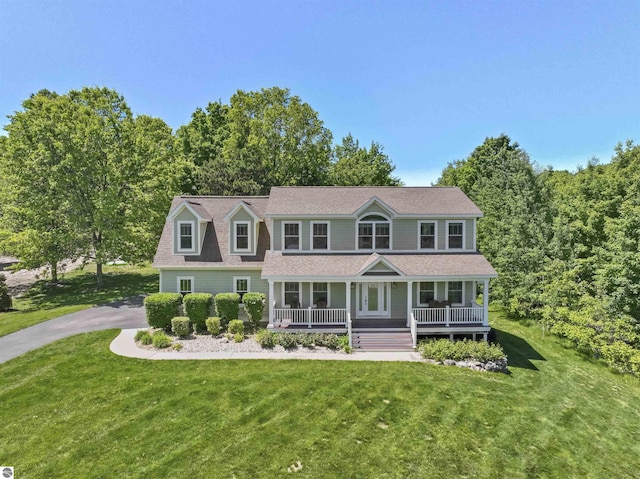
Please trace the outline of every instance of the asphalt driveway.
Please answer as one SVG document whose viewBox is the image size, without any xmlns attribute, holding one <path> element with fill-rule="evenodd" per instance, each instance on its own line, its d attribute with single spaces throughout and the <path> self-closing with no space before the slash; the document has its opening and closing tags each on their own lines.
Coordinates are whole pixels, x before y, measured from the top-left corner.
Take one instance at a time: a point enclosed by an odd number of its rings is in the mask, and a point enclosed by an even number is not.
<svg viewBox="0 0 640 479">
<path fill-rule="evenodd" d="M 124 329 L 141 328 L 147 326 L 142 296 L 135 296 L 126 299 L 104 305 L 94 307 L 37 324 L 10 334 L 0 338 L 0 364 L 28 352 L 60 339 L 81 333 L 107 329 Z"/>
</svg>

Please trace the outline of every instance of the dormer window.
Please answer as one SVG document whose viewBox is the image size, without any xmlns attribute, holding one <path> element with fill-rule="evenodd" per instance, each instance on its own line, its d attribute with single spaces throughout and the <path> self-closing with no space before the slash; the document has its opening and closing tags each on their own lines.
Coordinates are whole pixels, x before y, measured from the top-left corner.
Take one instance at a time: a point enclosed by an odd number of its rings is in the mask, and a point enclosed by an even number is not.
<svg viewBox="0 0 640 479">
<path fill-rule="evenodd" d="M 372 250 L 383 249 L 390 249 L 391 235 L 390 223 L 388 219 L 380 215 L 369 215 L 358 221 L 358 249 Z"/>
<path fill-rule="evenodd" d="M 250 223 L 245 221 L 239 221 L 234 223 L 235 227 L 235 252 L 246 252 L 250 251 L 251 247 L 250 242 Z"/>
<path fill-rule="evenodd" d="M 284 249 L 287 250 L 300 250 L 300 222 L 283 222 L 283 227 Z"/>
<path fill-rule="evenodd" d="M 191 252 L 195 251 L 194 233 L 195 229 L 195 225 L 193 221 L 179 221 L 178 223 L 179 235 L 178 252 Z"/>
<path fill-rule="evenodd" d="M 447 249 L 464 249 L 464 223 L 456 221 L 448 221 L 447 224 Z"/>
</svg>

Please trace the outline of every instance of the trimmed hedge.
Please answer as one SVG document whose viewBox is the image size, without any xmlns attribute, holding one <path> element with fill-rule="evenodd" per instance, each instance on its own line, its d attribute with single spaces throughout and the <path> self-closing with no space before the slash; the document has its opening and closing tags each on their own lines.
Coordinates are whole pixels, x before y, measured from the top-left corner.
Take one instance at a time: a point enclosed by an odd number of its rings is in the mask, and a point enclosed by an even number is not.
<svg viewBox="0 0 640 479">
<path fill-rule="evenodd" d="M 231 320 L 238 319 L 240 296 L 236 293 L 220 293 L 215 296 L 214 300 L 217 317 L 219 317 L 223 326 L 226 326 Z"/>
<path fill-rule="evenodd" d="M 258 326 L 261 319 L 262 319 L 266 302 L 266 295 L 262 293 L 248 292 L 244 294 L 242 301 L 244 305 L 244 309 L 246 313 L 249 320 L 253 322 L 255 326 Z"/>
<path fill-rule="evenodd" d="M 182 299 L 181 293 L 155 293 L 146 297 L 144 301 L 147 321 L 150 326 L 156 328 L 160 328 L 168 330 L 171 326 L 171 320 L 178 315 L 178 309 Z"/>
<path fill-rule="evenodd" d="M 480 362 L 497 361 L 505 358 L 506 356 L 503 350 L 499 345 L 489 343 L 482 341 L 470 341 L 466 339 L 462 341 L 451 341 L 448 339 L 435 339 L 422 341 L 418 348 L 423 358 L 442 362 L 448 359 L 456 361 L 474 360 Z"/>
<path fill-rule="evenodd" d="M 206 293 L 189 293 L 184 296 L 183 301 L 185 311 L 185 315 L 189 318 L 195 332 L 204 332 L 206 327 L 206 320 L 209 316 L 211 307 L 213 302 L 213 295 Z"/>
<path fill-rule="evenodd" d="M 175 317 L 171 319 L 172 328 L 172 332 L 180 337 L 185 337 L 189 336 L 190 330 L 190 321 L 188 317 Z"/>
<path fill-rule="evenodd" d="M 242 320 L 236 319 L 235 320 L 231 320 L 228 324 L 228 332 L 231 334 L 244 334 L 244 324 Z"/>
<path fill-rule="evenodd" d="M 215 336 L 219 334 L 221 329 L 220 324 L 220 318 L 216 317 L 210 317 L 205 321 L 207 330 L 210 334 Z"/>
</svg>

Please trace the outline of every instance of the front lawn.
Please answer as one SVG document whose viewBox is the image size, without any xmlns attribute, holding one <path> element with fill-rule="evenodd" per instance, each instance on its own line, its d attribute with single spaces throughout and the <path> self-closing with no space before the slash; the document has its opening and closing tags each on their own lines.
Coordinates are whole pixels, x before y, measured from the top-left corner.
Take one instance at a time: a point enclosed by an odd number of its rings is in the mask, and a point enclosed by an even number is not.
<svg viewBox="0 0 640 479">
<path fill-rule="evenodd" d="M 262 361 L 148 361 L 117 357 L 107 347 L 118 331 L 104 331 L 68 338 L 0 365 L 0 464 L 14 465 L 18 477 L 107 477 L 272 478 L 276 477 L 339 478 L 475 478 L 537 478 L 636 477 L 640 466 L 640 380 L 615 374 L 602 365 L 586 361 L 556 338 L 542 336 L 540 329 L 508 321 L 495 310 L 490 318 L 509 357 L 511 376 L 417 363 L 276 360 Z M 297 472 L 286 472 L 298 460 L 303 468 Z"/>
<path fill-rule="evenodd" d="M 37 281 L 21 298 L 13 298 L 13 307 L 17 310 L 0 314 L 0 337 L 38 323 L 100 304 L 106 303 L 138 294 L 156 292 L 158 288 L 158 274 L 157 270 L 148 266 L 143 267 L 128 265 L 104 266 L 104 289 L 96 291 L 95 265 L 89 265 L 83 270 L 76 270 L 65 274 L 60 284 L 52 285 L 46 280 Z"/>
</svg>

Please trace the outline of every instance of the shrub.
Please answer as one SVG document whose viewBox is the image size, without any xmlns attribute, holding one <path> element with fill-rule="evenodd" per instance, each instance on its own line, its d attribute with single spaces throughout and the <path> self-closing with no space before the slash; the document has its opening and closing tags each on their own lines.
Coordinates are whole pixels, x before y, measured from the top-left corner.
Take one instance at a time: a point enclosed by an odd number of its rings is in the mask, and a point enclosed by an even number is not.
<svg viewBox="0 0 640 479">
<path fill-rule="evenodd" d="M 244 334 L 244 324 L 242 320 L 236 319 L 235 320 L 231 320 L 228 324 L 228 332 L 231 334 Z"/>
<path fill-rule="evenodd" d="M 172 342 L 171 338 L 162 331 L 155 331 L 152 336 L 152 343 L 155 348 L 162 349 L 166 348 L 170 346 Z"/>
<path fill-rule="evenodd" d="M 12 299 L 8 292 L 8 288 L 6 285 L 6 279 L 4 275 L 0 273 L 0 312 L 4 312 L 10 310 L 12 307 Z"/>
<path fill-rule="evenodd" d="M 276 343 L 277 339 L 275 333 L 265 329 L 261 329 L 263 330 L 259 330 L 255 337 L 256 342 L 263 348 L 272 348 Z"/>
<path fill-rule="evenodd" d="M 262 293 L 248 292 L 243 295 L 243 302 L 245 311 L 249 320 L 257 327 L 263 316 L 265 306 L 266 302 L 266 296 Z"/>
<path fill-rule="evenodd" d="M 296 339 L 298 344 L 304 347 L 311 348 L 313 348 L 315 344 L 315 339 L 312 332 L 311 334 L 308 333 L 297 333 L 296 335 Z"/>
<path fill-rule="evenodd" d="M 485 342 L 481 342 L 471 341 L 466 339 L 462 341 L 451 341 L 447 339 L 423 340 L 418 348 L 423 358 L 442 362 L 448 359 L 456 361 L 473 360 L 485 363 L 491 361 L 497 361 L 506 357 L 505 353 L 499 345 Z"/>
<path fill-rule="evenodd" d="M 239 343 L 243 341 L 244 337 L 245 336 L 241 333 L 236 333 L 235 335 L 234 333 L 233 339 L 235 343 Z"/>
<path fill-rule="evenodd" d="M 183 301 L 185 310 L 185 314 L 189 319 L 195 332 L 204 332 L 206 327 L 206 320 L 209 316 L 214 297 L 208 293 L 191 293 L 184 296 Z"/>
<path fill-rule="evenodd" d="M 337 349 L 340 347 L 339 338 L 336 334 L 327 334 L 319 333 L 315 339 L 316 345 L 326 347 L 330 349 Z"/>
<path fill-rule="evenodd" d="M 183 344 L 179 343 L 173 343 L 172 346 L 173 349 L 177 351 L 179 351 L 183 349 Z"/>
<path fill-rule="evenodd" d="M 167 330 L 171 327 L 171 318 L 178 316 L 178 308 L 183 297 L 178 293 L 155 293 L 145 298 L 144 302 L 146 311 L 146 316 L 148 324 L 152 327 L 157 328 L 161 328 Z"/>
<path fill-rule="evenodd" d="M 297 348 L 297 341 L 295 335 L 290 333 L 280 333 L 276 335 L 277 343 L 286 349 L 293 349 Z"/>
<path fill-rule="evenodd" d="M 236 293 L 221 293 L 216 295 L 214 299 L 216 312 L 217 316 L 221 319 L 222 326 L 226 326 L 231 320 L 238 319 L 239 306 L 240 296 Z"/>
<path fill-rule="evenodd" d="M 175 317 L 171 319 L 172 328 L 172 332 L 180 337 L 185 337 L 189 335 L 190 331 L 190 321 L 188 317 Z"/>
<path fill-rule="evenodd" d="M 206 325 L 207 331 L 211 334 L 215 336 L 219 334 L 220 332 L 220 318 L 216 317 L 210 317 L 205 321 Z"/>
<path fill-rule="evenodd" d="M 152 343 L 152 339 L 151 335 L 148 330 L 138 330 L 136 334 L 134 339 L 144 345 L 148 345 Z"/>
<path fill-rule="evenodd" d="M 340 349 L 341 349 L 346 352 L 346 353 L 351 354 L 352 350 L 352 348 L 349 344 L 349 337 L 346 335 L 341 335 L 343 336 L 339 336 L 338 340 Z"/>
</svg>

